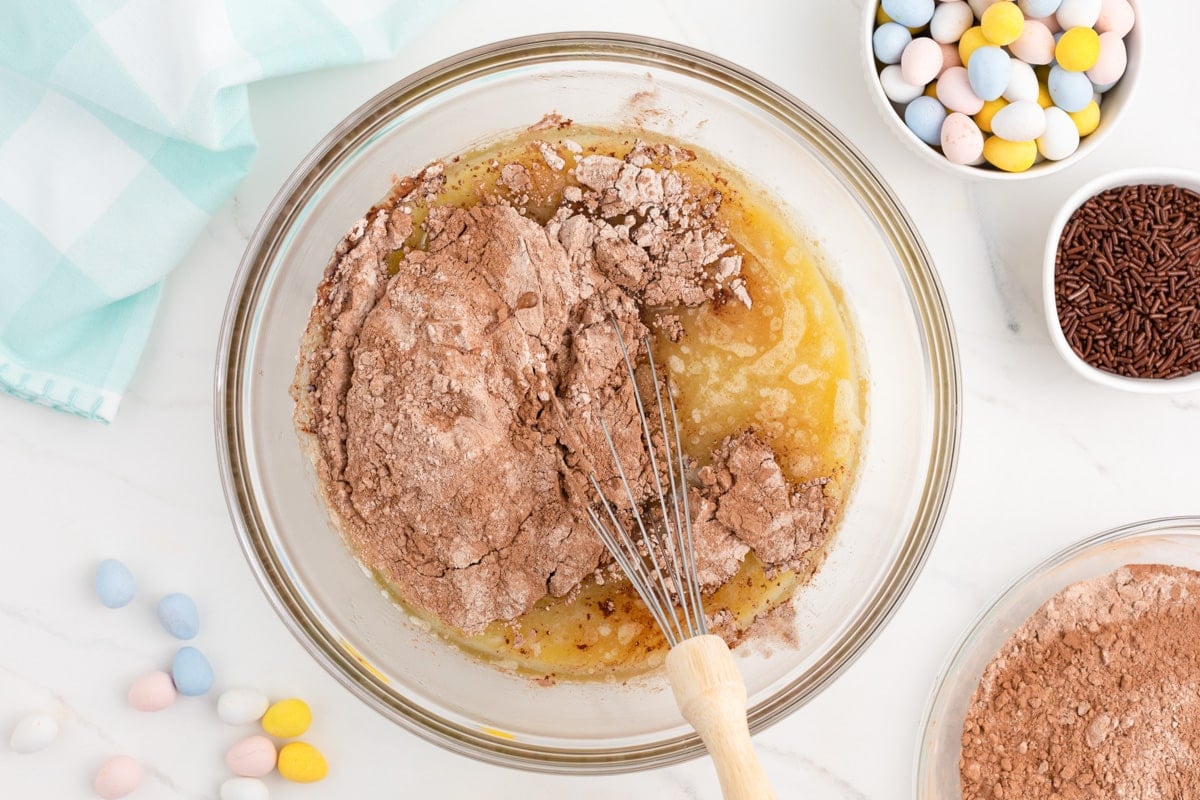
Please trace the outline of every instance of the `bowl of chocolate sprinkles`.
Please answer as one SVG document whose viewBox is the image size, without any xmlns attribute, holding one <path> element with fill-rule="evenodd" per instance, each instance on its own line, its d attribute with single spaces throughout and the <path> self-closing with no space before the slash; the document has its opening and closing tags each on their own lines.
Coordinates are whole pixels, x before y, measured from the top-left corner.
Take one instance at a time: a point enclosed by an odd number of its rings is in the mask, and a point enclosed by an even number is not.
<svg viewBox="0 0 1200 800">
<path fill-rule="evenodd" d="M 1069 199 L 1052 223 L 1045 254 L 1044 297 L 1051 340 L 1067 362 L 1082 376 L 1108 386 L 1137 392 L 1166 393 L 1200 389 L 1200 174 L 1171 169 L 1139 170 L 1110 173 L 1083 186 Z"/>
</svg>

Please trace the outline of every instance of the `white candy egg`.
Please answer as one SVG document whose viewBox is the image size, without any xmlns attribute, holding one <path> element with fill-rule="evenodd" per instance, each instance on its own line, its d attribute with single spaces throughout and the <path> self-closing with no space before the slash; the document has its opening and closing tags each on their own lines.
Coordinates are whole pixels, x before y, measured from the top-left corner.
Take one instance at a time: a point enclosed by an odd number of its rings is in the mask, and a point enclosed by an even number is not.
<svg viewBox="0 0 1200 800">
<path fill-rule="evenodd" d="M 1044 133 L 1046 124 L 1045 112 L 1036 101 L 1023 100 L 1011 103 L 998 111 L 991 121 L 991 127 L 996 136 L 1009 141 L 1020 142 L 1032 141 Z"/>
<path fill-rule="evenodd" d="M 955 43 L 974 23 L 974 15 L 969 5 L 961 0 L 938 4 L 930 23 L 930 33 L 933 39 L 940 43 Z"/>
<path fill-rule="evenodd" d="M 1080 141 L 1079 130 L 1068 113 L 1052 105 L 1044 111 L 1045 119 L 1045 130 L 1037 140 L 1038 152 L 1048 160 L 1057 161 L 1072 155 L 1078 148 Z"/>
<path fill-rule="evenodd" d="M 893 102 L 903 105 L 908 103 L 923 93 L 924 87 L 911 85 L 904 80 L 900 65 L 891 65 L 884 68 L 880 73 L 880 82 L 886 96 Z"/>
<path fill-rule="evenodd" d="M 218 717 L 224 722 L 231 725 L 243 725 L 259 720 L 269 707 L 269 699 L 261 693 L 250 689 L 230 689 L 222 693 L 218 699 L 217 708 Z"/>
<path fill-rule="evenodd" d="M 57 737 L 59 730 L 58 721 L 49 714 L 35 713 L 22 718 L 15 727 L 10 738 L 10 745 L 13 751 L 22 754 L 31 754 L 47 748 Z"/>
<path fill-rule="evenodd" d="M 1013 59 L 1011 66 L 1011 73 L 1008 84 L 1002 96 L 1011 103 L 1022 101 L 1036 101 L 1039 94 L 1039 85 L 1036 74 L 1031 66 L 1025 62 Z"/>
<path fill-rule="evenodd" d="M 1096 23 L 1101 13 L 1101 0 L 1063 0 L 1055 16 L 1064 31 L 1076 27 L 1092 28 Z"/>
<path fill-rule="evenodd" d="M 246 777 L 237 777 L 226 780 L 221 784 L 219 794 L 220 800 L 268 800 L 269 796 L 267 785 L 261 779 Z"/>
</svg>

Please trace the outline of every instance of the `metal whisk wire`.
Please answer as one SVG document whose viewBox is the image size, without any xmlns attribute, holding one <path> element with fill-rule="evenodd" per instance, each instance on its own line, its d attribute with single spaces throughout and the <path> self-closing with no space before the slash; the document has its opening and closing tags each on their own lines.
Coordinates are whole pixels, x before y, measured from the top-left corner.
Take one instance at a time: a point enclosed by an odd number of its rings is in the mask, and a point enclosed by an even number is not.
<svg viewBox="0 0 1200 800">
<path fill-rule="evenodd" d="M 657 526 L 646 524 L 602 409 L 596 413 L 615 468 L 626 494 L 645 554 L 639 548 L 639 543 L 621 523 L 612 504 L 602 490 L 594 472 L 589 477 L 605 513 L 603 517 L 590 507 L 587 511 L 590 524 L 623 570 L 661 628 L 671 648 L 694 636 L 708 633 L 707 619 L 703 609 L 694 558 L 694 546 L 687 495 L 686 464 L 672 390 L 667 384 L 665 405 L 649 340 L 644 340 L 654 391 L 655 403 L 669 482 L 669 491 L 663 484 L 648 415 L 637 385 L 633 360 L 615 318 L 612 322 L 634 392 L 641 428 L 662 518 L 662 535 L 656 540 L 651 531 Z M 666 575 L 657 553 L 660 549 L 668 560 Z M 678 610 L 671 594 L 672 587 L 678 598 Z M 668 430 L 668 416 L 672 430 Z"/>
</svg>

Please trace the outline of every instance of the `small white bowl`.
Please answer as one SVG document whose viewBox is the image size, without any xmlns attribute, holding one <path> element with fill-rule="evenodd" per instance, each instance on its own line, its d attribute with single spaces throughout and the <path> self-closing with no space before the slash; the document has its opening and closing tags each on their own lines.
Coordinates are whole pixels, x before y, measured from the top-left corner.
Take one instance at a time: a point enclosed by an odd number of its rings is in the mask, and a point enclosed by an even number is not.
<svg viewBox="0 0 1200 800">
<path fill-rule="evenodd" d="M 1117 84 L 1102 97 L 1100 125 L 1093 133 L 1082 139 L 1075 153 L 1059 161 L 1042 160 L 1024 172 L 1009 173 L 987 165 L 961 165 L 950 162 L 940 152 L 921 140 L 906 126 L 899 110 L 887 97 L 881 85 L 873 51 L 872 38 L 880 0 L 866 0 L 862 11 L 860 44 L 861 58 L 869 93 L 876 107 L 887 121 L 887 125 L 913 150 L 919 153 L 921 157 L 958 176 L 984 180 L 1015 181 L 1052 174 L 1078 162 L 1096 149 L 1107 137 L 1122 117 L 1130 101 L 1139 77 L 1142 51 L 1143 5 L 1139 0 L 1129 0 L 1137 15 L 1134 26 L 1125 39 L 1128 57 L 1126 72 Z"/>
<path fill-rule="evenodd" d="M 1069 197 L 1052 221 L 1046 243 L 1043 265 L 1043 299 L 1047 325 L 1052 343 L 1064 360 L 1080 375 L 1099 384 L 1132 392 L 1163 394 L 1200 390 L 1200 372 L 1169 379 L 1146 379 L 1126 377 L 1103 371 L 1088 364 L 1072 350 L 1063 332 L 1056 307 L 1055 288 L 1056 253 L 1060 238 L 1072 214 L 1090 198 L 1108 189 L 1134 184 L 1175 185 L 1200 193 L 1200 173 L 1172 168 L 1139 168 L 1117 171 L 1103 175 L 1083 185 Z"/>
</svg>

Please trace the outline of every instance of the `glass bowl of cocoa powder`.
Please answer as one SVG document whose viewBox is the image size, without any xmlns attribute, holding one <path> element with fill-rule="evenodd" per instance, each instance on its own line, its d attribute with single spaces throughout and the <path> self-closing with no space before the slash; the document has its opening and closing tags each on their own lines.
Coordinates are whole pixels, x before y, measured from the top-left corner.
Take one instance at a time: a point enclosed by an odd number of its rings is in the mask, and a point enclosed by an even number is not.
<svg viewBox="0 0 1200 800">
<path fill-rule="evenodd" d="M 502 641 L 515 660 L 480 657 L 397 596 L 355 556 L 331 518 L 329 500 L 339 485 L 320 476 L 295 426 L 322 427 L 301 401 L 317 383 L 292 385 L 317 286 L 329 287 L 318 303 L 356 292 L 353 281 L 335 287 L 326 280 L 357 252 L 355 244 L 394 230 L 355 225 L 367 210 L 405 213 L 406 197 L 442 176 L 422 169 L 436 162 L 452 174 L 496 142 L 532 135 L 537 141 L 527 165 L 496 164 L 496 172 L 512 191 L 526 192 L 526 182 L 598 148 L 594 131 L 618 131 L 661 144 L 614 153 L 649 183 L 630 182 L 629 191 L 659 191 L 651 171 L 658 157 L 716 165 L 708 184 L 729 203 L 744 182 L 758 188 L 752 222 L 786 227 L 798 245 L 757 259 L 771 275 L 793 275 L 801 262 L 829 308 L 844 316 L 860 379 L 845 396 L 854 430 L 835 430 L 835 440 L 853 443 L 853 476 L 843 476 L 835 526 L 767 637 L 749 636 L 735 649 L 748 684 L 750 728 L 759 731 L 805 704 L 855 660 L 892 615 L 923 565 L 944 512 L 958 450 L 960 389 L 956 347 L 944 297 L 929 256 L 910 219 L 867 161 L 832 127 L 795 98 L 734 65 L 675 44 L 615 34 L 558 34 L 501 42 L 441 62 L 391 87 L 344 120 L 299 166 L 270 206 L 249 245 L 227 309 L 216 376 L 216 433 L 227 500 L 250 566 L 283 621 L 312 656 L 362 701 L 410 731 L 453 751 L 506 766 L 557 772 L 616 772 L 659 766 L 697 756 L 704 748 L 680 715 L 659 671 L 596 673 L 588 677 L 533 672 L 515 658 L 536 655 L 548 631 L 522 629 L 520 641 Z M 513 482 L 512 459 L 481 464 L 496 481 L 458 503 L 464 528 L 539 493 Z M 747 310 L 734 264 L 715 266 L 727 282 L 721 319 Z M 498 598 L 476 592 L 471 603 L 441 609 L 469 625 L 474 609 L 495 613 Z M 355 479 L 392 480 L 405 465 L 394 450 Z M 610 633 L 632 650 L 654 637 L 643 625 L 622 622 Z M 721 396 L 771 399 L 779 388 L 730 381 Z M 506 319 L 552 312 L 547 303 L 516 295 Z M 511 243 L 517 221 L 509 213 L 502 227 L 454 229 Z M 408 255 L 405 261 L 444 278 L 463 265 Z M 411 571 L 421 565 L 389 541 L 373 555 L 386 568 L 389 551 Z M 722 358 L 737 360 L 757 344 L 726 338 Z M 815 380 L 798 362 L 780 373 L 798 387 Z M 550 594 L 572 564 L 537 572 Z M 593 613 L 618 619 L 633 612 L 601 599 Z M 592 223 L 627 229 L 646 220 L 619 215 Z M 382 369 L 365 391 L 397 386 L 396 375 Z M 418 574 L 417 582 L 437 608 L 438 582 Z M 453 524 L 452 507 L 434 502 L 427 510 Z M 413 504 L 436 493 L 440 486 L 413 486 Z M 317 346 L 303 360 L 319 372 L 326 365 Z M 447 363 L 443 390 L 465 378 Z M 666 215 L 708 214 L 704 202 Z M 434 318 L 429 324 L 452 338 L 461 332 Z M 614 155 L 596 155 L 597 173 L 614 165 Z M 373 544 L 367 530 L 354 541 L 362 552 Z M 347 419 L 333 400 L 328 424 Z M 705 407 L 686 407 L 687 420 L 704 417 Z M 451 282 L 445 294 L 459 297 L 465 285 Z M 836 471 L 819 479 L 825 487 L 839 480 Z M 532 563 L 545 554 L 535 546 L 526 553 Z M 516 248 L 536 262 L 546 253 Z M 766 319 L 760 336 L 779 333 Z M 391 261 L 375 267 L 394 278 Z M 337 385 L 336 369 L 319 380 Z"/>
<path fill-rule="evenodd" d="M 1181 788 L 1194 786 L 1200 766 L 1200 536 L 1200 516 L 1162 518 L 1130 524 L 1094 535 L 1057 553 L 1017 580 L 973 625 L 940 674 L 927 711 L 916 760 L 915 797 L 942 800 L 979 800 L 1002 796 L 1036 800 L 1082 797 L 1183 797 Z"/>
</svg>

